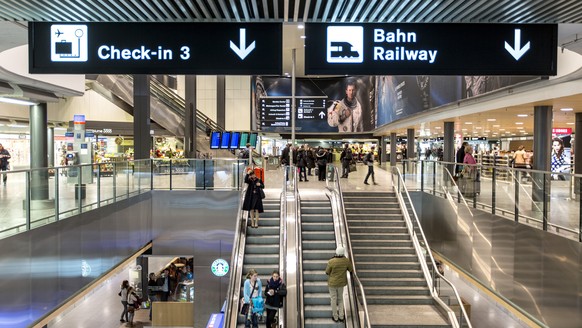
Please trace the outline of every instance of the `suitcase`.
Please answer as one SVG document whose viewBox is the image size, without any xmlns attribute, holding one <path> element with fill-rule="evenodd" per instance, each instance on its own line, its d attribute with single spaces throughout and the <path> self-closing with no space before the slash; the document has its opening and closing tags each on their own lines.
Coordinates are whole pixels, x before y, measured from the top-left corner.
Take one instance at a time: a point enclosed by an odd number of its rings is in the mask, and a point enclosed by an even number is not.
<svg viewBox="0 0 582 328">
<path fill-rule="evenodd" d="M 265 182 L 265 178 L 264 169 L 261 167 L 254 167 L 254 171 L 256 176 L 263 181 L 263 183 Z"/>
</svg>

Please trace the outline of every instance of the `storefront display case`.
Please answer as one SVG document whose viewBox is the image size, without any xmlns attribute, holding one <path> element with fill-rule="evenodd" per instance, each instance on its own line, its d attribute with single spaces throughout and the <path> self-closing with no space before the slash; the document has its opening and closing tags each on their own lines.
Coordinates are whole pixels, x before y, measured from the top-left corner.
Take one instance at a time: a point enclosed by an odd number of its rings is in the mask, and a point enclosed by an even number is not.
<svg viewBox="0 0 582 328">
<path fill-rule="evenodd" d="M 189 280 L 191 281 L 185 281 L 178 284 L 176 295 L 176 301 L 181 302 L 193 302 L 194 300 L 194 285 L 193 281 Z"/>
</svg>

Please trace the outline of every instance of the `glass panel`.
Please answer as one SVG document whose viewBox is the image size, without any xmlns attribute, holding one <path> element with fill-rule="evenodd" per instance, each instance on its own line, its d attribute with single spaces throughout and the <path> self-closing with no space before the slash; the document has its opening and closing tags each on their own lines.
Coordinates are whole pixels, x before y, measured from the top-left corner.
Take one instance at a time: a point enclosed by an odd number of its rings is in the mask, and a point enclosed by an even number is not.
<svg viewBox="0 0 582 328">
<path fill-rule="evenodd" d="M 23 205 L 26 200 L 26 188 L 27 172 L 10 172 L 2 173 L 2 179 L 0 187 L 0 239 L 26 230 L 26 213 Z M 4 184 L 4 176 L 6 180 Z"/>
<path fill-rule="evenodd" d="M 101 207 L 114 202 L 114 182 L 116 178 L 115 174 L 116 170 L 115 169 L 117 162 L 112 162 L 110 163 L 100 164 L 100 172 L 99 181 L 97 181 L 99 188 Z"/>
<path fill-rule="evenodd" d="M 153 189 L 170 189 L 170 161 L 166 159 L 154 159 L 153 162 Z"/>
<path fill-rule="evenodd" d="M 128 197 L 129 187 L 130 168 L 128 162 L 118 162 L 115 167 L 116 171 L 115 197 L 115 201 L 119 201 Z"/>
<path fill-rule="evenodd" d="M 172 168 L 172 173 L 171 177 L 172 181 L 172 189 L 192 189 L 196 188 L 196 166 L 198 162 L 201 166 L 204 162 L 204 160 L 195 160 L 179 159 L 171 160 Z"/>
<path fill-rule="evenodd" d="M 72 166 L 70 167 L 64 167 L 60 168 L 59 173 L 60 175 L 58 180 L 59 184 L 58 196 L 59 210 L 59 220 L 70 217 L 79 213 L 79 206 L 78 201 L 75 196 L 78 191 L 75 186 L 79 184 L 80 174 L 80 166 Z"/>
<path fill-rule="evenodd" d="M 555 174 L 551 176 L 550 198 L 548 208 L 548 230 L 568 238 L 572 238 L 578 240 L 578 233 L 580 218 L 580 202 L 576 199 L 577 195 L 574 193 L 575 187 L 575 179 L 570 175 L 557 175 Z"/>
</svg>

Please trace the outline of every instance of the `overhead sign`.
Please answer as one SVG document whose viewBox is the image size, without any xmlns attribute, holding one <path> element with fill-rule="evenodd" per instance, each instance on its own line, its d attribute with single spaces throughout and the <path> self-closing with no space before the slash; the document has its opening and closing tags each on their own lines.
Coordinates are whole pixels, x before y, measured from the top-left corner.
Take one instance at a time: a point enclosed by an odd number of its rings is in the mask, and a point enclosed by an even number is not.
<svg viewBox="0 0 582 328">
<path fill-rule="evenodd" d="M 572 128 L 552 128 L 552 134 L 557 135 L 568 135 L 572 134 Z"/>
<path fill-rule="evenodd" d="M 557 75 L 557 24 L 551 24 L 395 24 L 330 24 L 308 23 L 305 27 L 306 40 L 305 49 L 305 74 L 393 75 L 521 75 L 542 76 Z"/>
<path fill-rule="evenodd" d="M 30 22 L 29 27 L 29 73 L 90 74 L 234 74 L 240 75 L 271 74 L 281 75 L 282 71 L 282 25 L 278 23 L 260 23 L 250 24 L 228 23 L 52 23 Z"/>
</svg>

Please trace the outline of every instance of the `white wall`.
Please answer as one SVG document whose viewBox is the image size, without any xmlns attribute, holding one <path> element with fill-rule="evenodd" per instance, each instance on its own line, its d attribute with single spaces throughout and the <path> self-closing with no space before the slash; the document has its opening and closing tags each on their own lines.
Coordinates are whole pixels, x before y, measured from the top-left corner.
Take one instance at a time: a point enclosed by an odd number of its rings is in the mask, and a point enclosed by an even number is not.
<svg viewBox="0 0 582 328">
<path fill-rule="evenodd" d="M 48 117 L 49 121 L 61 121 L 66 122 L 72 120 L 74 114 L 84 114 L 87 121 L 104 121 L 133 122 L 133 117 L 97 93 L 92 90 L 88 90 L 83 97 L 70 97 L 60 101 L 59 103 L 48 103 Z"/>
<path fill-rule="evenodd" d="M 217 76 L 213 75 L 207 76 L 196 76 L 196 105 L 198 110 L 203 113 L 207 116 L 212 120 L 216 122 L 217 104 Z"/>
<path fill-rule="evenodd" d="M 225 130 L 250 130 L 250 120 L 251 112 L 250 108 L 251 104 L 251 76 L 226 76 L 225 82 L 226 86 L 225 95 L 226 100 L 225 107 Z"/>
</svg>

